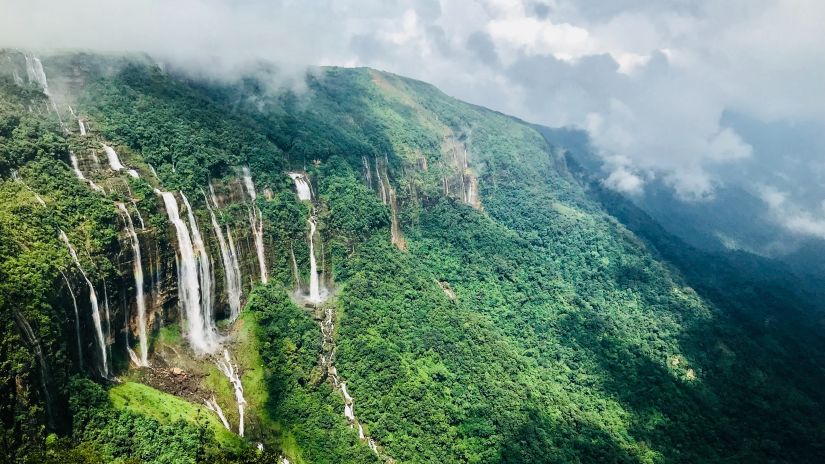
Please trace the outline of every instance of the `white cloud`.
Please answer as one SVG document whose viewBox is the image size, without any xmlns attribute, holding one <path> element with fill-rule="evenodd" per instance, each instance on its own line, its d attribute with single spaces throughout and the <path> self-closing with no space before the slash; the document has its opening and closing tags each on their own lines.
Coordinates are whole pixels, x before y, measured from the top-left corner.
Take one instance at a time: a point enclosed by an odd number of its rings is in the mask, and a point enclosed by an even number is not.
<svg viewBox="0 0 825 464">
<path fill-rule="evenodd" d="M 0 45 L 26 48 L 59 47 L 150 52 L 214 74 L 233 74 L 251 59 L 273 60 L 299 70 L 305 64 L 368 65 L 432 82 L 454 96 L 547 125 L 573 125 L 589 129 L 614 178 L 607 183 L 637 190 L 650 171 L 666 179 L 685 198 L 704 198 L 712 194 L 714 186 L 725 181 L 725 170 L 747 161 L 755 149 L 738 129 L 723 124 L 723 115 L 731 110 L 767 124 L 816 124 L 825 131 L 825 52 L 825 2 L 814 0 L 592 0 L 585 2 L 574 0 L 357 0 L 345 3 L 323 0 L 310 3 L 287 0 L 178 0 L 92 0 L 81 2 L 30 1 L 0 3 Z M 610 164 L 617 156 L 626 161 Z"/>
</svg>

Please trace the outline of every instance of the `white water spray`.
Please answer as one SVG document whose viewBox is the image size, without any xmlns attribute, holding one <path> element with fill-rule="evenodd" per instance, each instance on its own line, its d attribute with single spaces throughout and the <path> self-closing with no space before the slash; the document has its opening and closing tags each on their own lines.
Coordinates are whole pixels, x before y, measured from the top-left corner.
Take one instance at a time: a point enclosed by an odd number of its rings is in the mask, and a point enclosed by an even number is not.
<svg viewBox="0 0 825 464">
<path fill-rule="evenodd" d="M 223 359 L 219 359 L 215 362 L 218 368 L 229 380 L 233 387 L 235 394 L 240 418 L 239 421 L 238 435 L 244 436 L 244 411 L 246 404 L 243 393 L 243 385 L 235 367 L 232 363 L 229 352 L 228 350 L 224 349 L 223 354 Z"/>
<path fill-rule="evenodd" d="M 67 277 L 63 271 L 60 271 L 63 278 L 69 291 L 70 295 L 72 299 L 75 317 L 75 326 L 77 347 L 78 353 L 79 365 L 81 372 L 83 369 L 83 357 L 81 340 L 80 329 L 80 320 L 78 307 L 76 297 Z"/>
<path fill-rule="evenodd" d="M 140 350 L 138 366 L 145 367 L 149 366 L 148 359 L 148 341 L 146 323 L 147 315 L 144 292 L 144 279 L 139 240 L 134 228 L 134 224 L 128 211 L 124 204 L 117 202 L 117 206 L 126 221 L 128 235 L 129 235 L 133 253 L 133 273 L 136 292 L 137 320 L 138 330 L 139 346 Z"/>
<path fill-rule="evenodd" d="M 102 370 L 104 377 L 109 378 L 107 349 L 102 327 L 102 319 L 96 293 L 92 283 L 88 278 L 80 263 L 76 252 L 64 231 L 59 230 L 59 236 L 66 246 L 74 263 L 78 268 L 80 272 L 87 284 L 89 289 L 89 297 L 92 309 L 92 318 L 95 326 L 95 330 L 102 357 Z"/>
<path fill-rule="evenodd" d="M 309 240 L 310 277 L 309 294 L 309 300 L 314 303 L 320 303 L 322 300 L 320 285 L 320 280 L 317 268 L 314 247 L 314 237 L 316 230 L 316 222 L 313 214 L 308 221 L 310 227 Z"/>
<path fill-rule="evenodd" d="M 305 175 L 300 173 L 293 172 L 289 172 L 288 175 L 293 181 L 296 188 L 297 193 L 299 200 L 304 201 L 312 201 L 312 194 L 310 185 Z"/>
<path fill-rule="evenodd" d="M 173 193 L 169 192 L 160 192 L 163 199 L 169 220 L 175 226 L 178 243 L 177 257 L 178 265 L 178 295 L 187 320 L 187 337 L 194 351 L 199 354 L 209 353 L 214 351 L 217 347 L 215 336 L 211 329 L 211 323 L 207 323 L 204 319 L 200 302 L 201 298 L 200 286 L 198 278 L 199 267 L 195 256 L 195 252 L 188 228 L 180 217 L 177 201 Z"/>
<path fill-rule="evenodd" d="M 261 280 L 265 285 L 268 281 L 268 276 L 265 258 L 263 239 L 263 225 L 261 212 L 256 203 L 257 196 L 254 184 L 251 177 L 250 172 L 248 167 L 242 167 L 242 178 L 248 194 L 252 201 L 252 205 L 249 213 L 249 217 L 256 248 L 260 271 Z"/>
<path fill-rule="evenodd" d="M 204 330 L 209 334 L 214 334 L 215 330 L 212 310 L 213 308 L 212 302 L 213 298 L 214 279 L 211 269 L 211 261 L 208 255 L 207 250 L 194 215 L 194 212 L 185 194 L 181 191 L 180 194 L 187 209 L 187 213 L 191 231 L 193 244 L 198 257 L 201 292 L 201 309 L 204 322 Z"/>
<path fill-rule="evenodd" d="M 103 144 L 104 150 L 107 156 L 107 159 L 111 169 L 116 172 L 125 169 L 125 167 L 120 161 L 117 152 L 110 146 Z"/>
<path fill-rule="evenodd" d="M 242 291 L 242 285 L 240 272 L 237 257 L 229 247 L 210 203 L 204 191 L 204 197 L 210 216 L 214 232 L 218 239 L 224 271 L 226 287 L 227 297 L 231 312 L 230 319 L 234 320 L 238 317 L 241 307 L 240 303 Z M 215 207 L 218 207 L 214 192 L 210 184 L 210 195 Z"/>
<path fill-rule="evenodd" d="M 95 191 L 103 192 L 102 188 L 89 179 L 86 178 L 80 168 L 78 160 L 76 156 L 73 152 L 70 152 L 70 161 L 73 169 L 78 179 L 88 183 Z"/>
<path fill-rule="evenodd" d="M 207 408 L 211 410 L 216 413 L 226 429 L 231 431 L 231 428 L 220 406 L 213 395 L 209 400 L 205 400 L 204 402 Z"/>
</svg>

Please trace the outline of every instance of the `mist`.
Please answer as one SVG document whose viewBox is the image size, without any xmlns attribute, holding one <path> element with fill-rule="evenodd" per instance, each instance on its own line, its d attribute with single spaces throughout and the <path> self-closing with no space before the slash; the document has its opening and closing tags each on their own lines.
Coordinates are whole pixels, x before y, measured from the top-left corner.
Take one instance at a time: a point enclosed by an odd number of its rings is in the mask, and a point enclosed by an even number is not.
<svg viewBox="0 0 825 464">
<path fill-rule="evenodd" d="M 333 2 L 190 0 L 169 3 L 161 0 L 64 2 L 36 0 L 0 3 L 0 46 L 30 49 L 80 49 L 105 52 L 143 52 L 199 77 L 234 80 L 264 62 L 275 63 L 283 77 L 298 76 L 315 65 L 369 66 L 428 81 L 456 97 L 551 127 L 569 126 L 587 130 L 604 167 L 604 184 L 630 195 L 639 195 L 651 180 L 663 180 L 683 201 L 709 201 L 720 186 L 737 185 L 764 199 L 766 213 L 789 230 L 819 237 L 825 220 L 825 167 L 825 92 L 821 91 L 825 76 L 825 4 L 814 0 L 737 0 L 721 3 L 708 0 L 602 0 L 583 2 L 568 0 L 394 1 L 364 0 L 343 3 Z M 783 198 L 781 205 L 772 200 L 763 192 L 779 192 Z"/>
</svg>

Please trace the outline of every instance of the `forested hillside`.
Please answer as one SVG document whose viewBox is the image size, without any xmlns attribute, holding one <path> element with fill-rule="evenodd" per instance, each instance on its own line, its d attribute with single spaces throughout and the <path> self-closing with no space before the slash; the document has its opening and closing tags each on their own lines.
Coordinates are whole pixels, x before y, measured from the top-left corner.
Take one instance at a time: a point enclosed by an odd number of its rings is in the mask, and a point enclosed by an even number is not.
<svg viewBox="0 0 825 464">
<path fill-rule="evenodd" d="M 823 462 L 825 454 L 823 309 L 813 280 L 798 288 L 782 267 L 747 254 L 722 257 L 686 246 L 627 201 L 607 190 L 528 123 L 450 98 L 428 84 L 369 69 L 311 68 L 300 91 L 278 86 L 273 73 L 226 83 L 165 71 L 146 58 L 66 54 L 43 57 L 6 50 L 0 57 L 0 310 L 0 452 L 8 462 L 567 463 Z"/>
</svg>

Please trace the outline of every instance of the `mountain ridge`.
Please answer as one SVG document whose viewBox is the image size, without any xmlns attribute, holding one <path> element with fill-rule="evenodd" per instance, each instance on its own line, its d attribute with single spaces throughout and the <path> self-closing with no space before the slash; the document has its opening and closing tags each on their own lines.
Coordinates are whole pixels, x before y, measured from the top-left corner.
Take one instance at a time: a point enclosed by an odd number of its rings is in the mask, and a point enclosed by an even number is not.
<svg viewBox="0 0 825 464">
<path fill-rule="evenodd" d="M 70 411 L 74 423 L 51 429 L 72 439 L 61 448 L 86 447 L 107 461 L 125 458 L 137 444 L 113 444 L 106 431 L 146 420 L 106 403 L 106 389 L 81 377 L 99 377 L 78 363 L 97 357 L 81 280 L 52 229 L 25 218 L 46 217 L 81 250 L 80 261 L 111 305 L 106 346 L 116 375 L 133 381 L 144 374 L 177 367 L 189 378 L 195 395 L 214 394 L 237 432 L 236 396 L 212 359 L 189 353 L 180 274 L 181 244 L 154 189 L 164 189 L 175 197 L 190 233 L 198 224 L 212 265 L 215 300 L 208 310 L 240 376 L 249 405 L 246 449 L 229 450 L 182 424 L 169 443 L 181 448 L 181 462 L 193 462 L 209 452 L 216 459 L 287 459 L 291 462 L 694 462 L 699 461 L 816 462 L 822 452 L 815 413 L 823 398 L 814 386 L 822 375 L 819 347 L 804 363 L 795 363 L 797 344 L 784 345 L 793 335 L 768 325 L 755 335 L 738 328 L 728 308 L 691 288 L 682 276 L 684 263 L 649 250 L 651 223 L 636 230 L 576 175 L 574 166 L 529 125 L 508 116 L 455 100 L 428 84 L 391 75 L 365 69 L 330 68 L 308 80 L 306 94 L 270 93 L 253 78 L 234 85 L 180 81 L 156 68 L 132 64 L 115 73 L 86 80 L 76 96 L 78 129 L 52 110 L 26 113 L 26 101 L 47 102 L 48 97 L 14 83 L 6 67 L 0 140 L 3 205 L 0 234 L 19 244 L 2 250 L 3 309 L 26 300 L 24 315 L 38 322 L 60 410 Z M 3 401 L 4 452 L 18 460 L 36 451 L 63 452 L 47 446 L 43 431 L 16 421 L 15 414 L 28 411 L 34 424 L 43 422 L 36 359 L 8 346 L 24 367 L 3 370 L 4 392 L 13 392 L 14 376 L 28 377 L 30 388 Z M 134 263 L 115 201 L 150 225 L 138 233 L 145 269 L 153 268 L 145 288 L 153 300 L 150 369 L 130 364 L 125 348 L 136 345 Z M 239 321 L 229 319 L 227 267 L 218 258 L 222 233 L 236 238 L 245 306 Z M 20 282 L 40 278 L 17 265 L 23 256 L 54 283 L 68 270 L 74 285 L 42 285 L 35 293 L 20 296 Z M 331 298 L 315 303 L 306 301 L 313 259 Z M 87 58 L 52 62 L 44 57 L 47 74 L 76 76 Z M 74 286 L 83 317 L 79 351 L 73 348 L 74 312 L 66 293 Z M 109 144 L 136 176 L 106 168 L 101 143 Z M 307 176 L 311 200 L 298 198 L 290 172 Z M 238 349 L 236 330 L 248 325 L 257 348 Z M 746 290 L 729 298 L 746 310 L 755 304 Z M 781 300 L 762 306 L 766 316 L 781 317 Z M 19 340 L 20 327 L 6 325 L 3 340 Z M 76 156 L 85 181 L 72 173 L 69 155 Z M 150 446 L 137 459 L 160 463 Z M 50 260 L 25 250 L 35 246 L 49 251 Z M 785 375 L 794 366 L 805 366 L 808 374 Z M 217 227 L 212 227 L 207 205 L 215 209 Z M 269 281 L 264 285 L 259 265 L 264 261 Z M 257 441 L 272 455 L 255 455 Z M 85 392 L 97 401 L 76 405 Z M 738 375 L 743 361 L 751 367 L 747 376 Z M 259 222 L 263 255 L 256 253 Z M 330 329 L 335 348 L 324 347 Z M 365 437 L 381 446 L 376 455 Z M 31 193 L 43 194 L 44 208 Z"/>
</svg>

